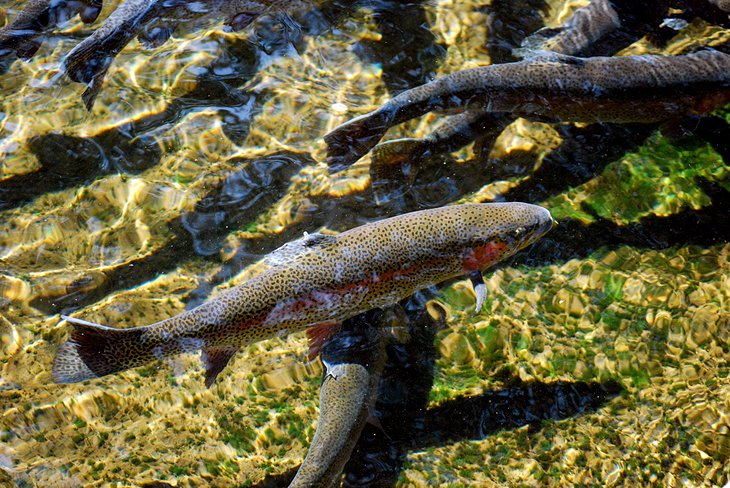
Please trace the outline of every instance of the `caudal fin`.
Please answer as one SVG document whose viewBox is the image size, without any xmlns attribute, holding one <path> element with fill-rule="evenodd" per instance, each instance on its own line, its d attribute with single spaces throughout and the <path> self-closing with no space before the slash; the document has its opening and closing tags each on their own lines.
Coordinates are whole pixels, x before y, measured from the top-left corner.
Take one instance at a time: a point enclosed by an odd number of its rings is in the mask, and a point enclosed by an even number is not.
<svg viewBox="0 0 730 488">
<path fill-rule="evenodd" d="M 74 325 L 69 340 L 60 347 L 54 360 L 52 371 L 53 377 L 57 383 L 72 383 L 96 378 L 135 367 L 141 366 L 154 359 L 152 349 L 143 343 L 142 338 L 143 331 L 139 328 L 121 329 L 111 328 L 64 316 L 63 318 Z"/>
<path fill-rule="evenodd" d="M 327 161 L 330 171 L 335 172 L 345 169 L 357 161 L 378 143 L 390 126 L 389 119 L 386 112 L 381 109 L 351 120 L 339 126 L 324 136 L 324 140 L 327 145 Z"/>
</svg>

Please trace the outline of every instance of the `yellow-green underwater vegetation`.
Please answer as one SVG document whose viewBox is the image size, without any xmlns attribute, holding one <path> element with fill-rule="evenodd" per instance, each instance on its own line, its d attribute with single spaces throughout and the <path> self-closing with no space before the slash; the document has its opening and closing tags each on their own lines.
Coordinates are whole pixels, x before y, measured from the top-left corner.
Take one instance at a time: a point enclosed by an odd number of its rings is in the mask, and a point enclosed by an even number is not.
<svg viewBox="0 0 730 488">
<path fill-rule="evenodd" d="M 525 201 L 549 208 L 558 225 L 543 239 L 485 276 L 488 292 L 483 310 L 474 313 L 475 295 L 468 280 L 452 282 L 410 300 L 408 342 L 391 348 L 376 407 L 380 428 L 368 424 L 345 472 L 351 484 L 481 486 L 722 486 L 730 481 L 730 161 L 730 110 L 720 108 L 707 117 L 668 124 L 582 124 L 513 120 L 490 140 L 431 155 L 410 173 L 379 165 L 370 154 L 339 174 L 328 172 L 323 135 L 345 121 L 374 110 L 398 92 L 460 69 L 512 60 L 508 49 L 542 26 L 557 27 L 588 2 L 541 1 L 491 2 L 435 0 L 312 2 L 286 17 L 273 13 L 234 33 L 214 16 L 180 30 L 155 48 L 134 39 L 114 58 L 90 112 L 81 99 L 84 87 L 61 75 L 60 60 L 121 2 L 105 2 L 96 24 L 85 25 L 76 17 L 51 32 L 28 62 L 3 57 L 0 95 L 0 486 L 285 486 L 303 459 L 315 431 L 323 366 L 307 356 L 307 337 L 301 333 L 256 343 L 241 350 L 211 388 L 205 387 L 198 353 L 78 384 L 56 385 L 50 373 L 54 354 L 70 332 L 60 313 L 115 327 L 144 325 L 178 314 L 259 273 L 267 253 L 307 232 L 340 232 L 364 223 L 410 211 L 460 202 Z M 600 40 L 583 54 L 678 54 L 730 42 L 727 17 L 698 0 L 675 12 L 675 22 L 639 22 L 613 45 Z M 426 137 L 449 113 L 433 113 L 392 129 L 385 139 Z M 25 2 L 0 6 L 0 25 L 13 19 Z M 652 1 L 635 9 L 653 12 L 674 2 Z"/>
</svg>

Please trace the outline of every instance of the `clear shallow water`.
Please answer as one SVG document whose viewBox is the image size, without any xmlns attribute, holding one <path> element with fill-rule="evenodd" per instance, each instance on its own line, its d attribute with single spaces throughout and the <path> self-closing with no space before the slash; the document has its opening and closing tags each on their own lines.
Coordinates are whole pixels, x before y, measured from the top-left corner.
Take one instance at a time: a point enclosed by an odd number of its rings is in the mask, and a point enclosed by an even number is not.
<svg viewBox="0 0 730 488">
<path fill-rule="evenodd" d="M 561 223 L 549 236 L 488 277 L 489 299 L 482 314 L 474 314 L 471 285 L 460 281 L 441 290 L 429 308 L 444 321 L 401 353 L 422 366 L 413 385 L 425 384 L 398 407 L 399 381 L 407 377 L 394 365 L 382 398 L 394 424 L 407 413 L 430 409 L 397 474 L 400 484 L 585 484 L 724 485 L 730 475 L 728 345 L 730 266 L 728 259 L 728 166 L 723 160 L 724 122 L 699 126 L 694 136 L 673 141 L 646 127 L 549 125 L 519 120 L 501 134 L 486 162 L 470 147 L 436 161 L 410 185 L 395 183 L 397 197 L 373 194 L 366 157 L 345 174 L 327 175 L 321 136 L 341 122 L 379 106 L 389 94 L 445 73 L 490 62 L 489 6 L 466 1 L 404 6 L 364 2 L 363 8 L 296 16 L 303 29 L 281 35 L 281 24 L 265 20 L 242 34 L 223 33 L 217 25 L 176 37 L 152 51 L 134 41 L 115 59 L 93 112 L 87 113 L 80 99 L 82 86 L 57 77 L 58 61 L 82 37 L 76 24 L 46 42 L 31 63 L 14 62 L 1 77 L 0 139 L 3 209 L 0 218 L 0 362 L 0 482 L 25 486 L 137 486 L 162 481 L 176 486 L 273 484 L 301 462 L 315 429 L 321 365 L 307 360 L 304 334 L 258 343 L 240 352 L 212 389 L 205 389 L 198 357 L 191 355 L 80 385 L 55 386 L 50 375 L 50 361 L 68 332 L 58 313 L 77 310 L 83 319 L 121 327 L 150 323 L 175 314 L 252 276 L 261 266 L 248 267 L 281 244 L 322 227 L 337 231 L 397 213 L 460 201 L 522 200 L 545 205 Z M 680 52 L 692 46 L 726 42 L 728 32 L 697 21 L 662 47 L 640 39 L 625 52 Z M 425 135 L 443 116 L 435 113 L 391 132 L 392 137 Z M 562 3 L 554 3 L 536 17 L 554 23 L 570 13 Z M 563 389 L 558 382 L 602 382 L 604 390 Z M 528 409 L 532 397 L 553 410 Z M 485 407 L 506 398 L 503 410 Z M 524 381 L 549 388 L 525 390 Z"/>
</svg>

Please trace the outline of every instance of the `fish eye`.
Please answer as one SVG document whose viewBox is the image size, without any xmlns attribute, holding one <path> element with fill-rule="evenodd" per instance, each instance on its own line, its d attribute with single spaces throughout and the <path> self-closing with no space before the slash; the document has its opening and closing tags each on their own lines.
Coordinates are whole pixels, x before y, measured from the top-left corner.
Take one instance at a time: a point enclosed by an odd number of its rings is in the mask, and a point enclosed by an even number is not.
<svg viewBox="0 0 730 488">
<path fill-rule="evenodd" d="M 520 236 L 523 232 L 524 234 L 525 228 L 521 226 L 513 230 L 513 234 L 516 236 Z"/>
</svg>

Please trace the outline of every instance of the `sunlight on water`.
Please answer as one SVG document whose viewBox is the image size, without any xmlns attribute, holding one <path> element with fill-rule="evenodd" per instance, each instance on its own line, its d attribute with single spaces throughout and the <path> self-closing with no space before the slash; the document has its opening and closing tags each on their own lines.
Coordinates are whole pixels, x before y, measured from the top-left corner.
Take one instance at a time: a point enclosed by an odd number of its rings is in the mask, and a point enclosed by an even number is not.
<svg viewBox="0 0 730 488">
<path fill-rule="evenodd" d="M 440 0 L 431 2 L 358 2 L 358 9 L 324 1 L 284 17 L 267 14 L 239 33 L 224 26 L 222 18 L 205 18 L 181 29 L 159 47 L 147 47 L 135 38 L 114 59 L 91 112 L 82 103 L 83 85 L 62 76 L 61 59 L 122 2 L 106 2 L 97 22 L 86 26 L 76 17 L 48 36 L 29 62 L 0 59 L 0 150 L 0 486 L 285 486 L 306 454 L 316 429 L 323 365 L 308 358 L 306 334 L 285 335 L 244 347 L 208 389 L 198 353 L 189 353 L 81 384 L 56 385 L 51 375 L 51 361 L 71 328 L 61 314 L 112 327 L 142 326 L 179 314 L 264 271 L 266 254 L 308 232 L 335 233 L 400 213 L 459 202 L 524 201 L 544 205 L 559 223 L 550 234 L 485 277 L 488 293 L 483 310 L 474 312 L 475 294 L 468 280 L 455 281 L 409 302 L 407 318 L 393 317 L 389 353 L 374 417 L 393 443 L 369 457 L 383 433 L 371 434 L 345 471 L 350 481 L 379 475 L 401 486 L 450 485 L 543 485 L 722 486 L 730 480 L 730 335 L 730 270 L 727 123 L 718 117 L 676 128 L 645 125 L 553 123 L 549 120 L 509 119 L 494 138 L 433 155 L 407 171 L 368 154 L 340 174 L 328 173 L 323 135 L 349 120 L 374 110 L 400 91 L 462 69 L 510 61 L 508 47 L 542 25 L 557 27 L 587 2 L 516 1 L 512 14 L 494 2 Z M 684 31 L 635 36 L 620 54 L 680 54 L 702 46 L 726 46 L 730 31 L 710 19 L 692 19 Z M 392 128 L 383 140 L 427 137 L 450 113 L 434 112 Z M 23 1 L 0 7 L 0 24 L 16 17 Z M 403 458 L 385 459 L 396 450 Z"/>
</svg>

